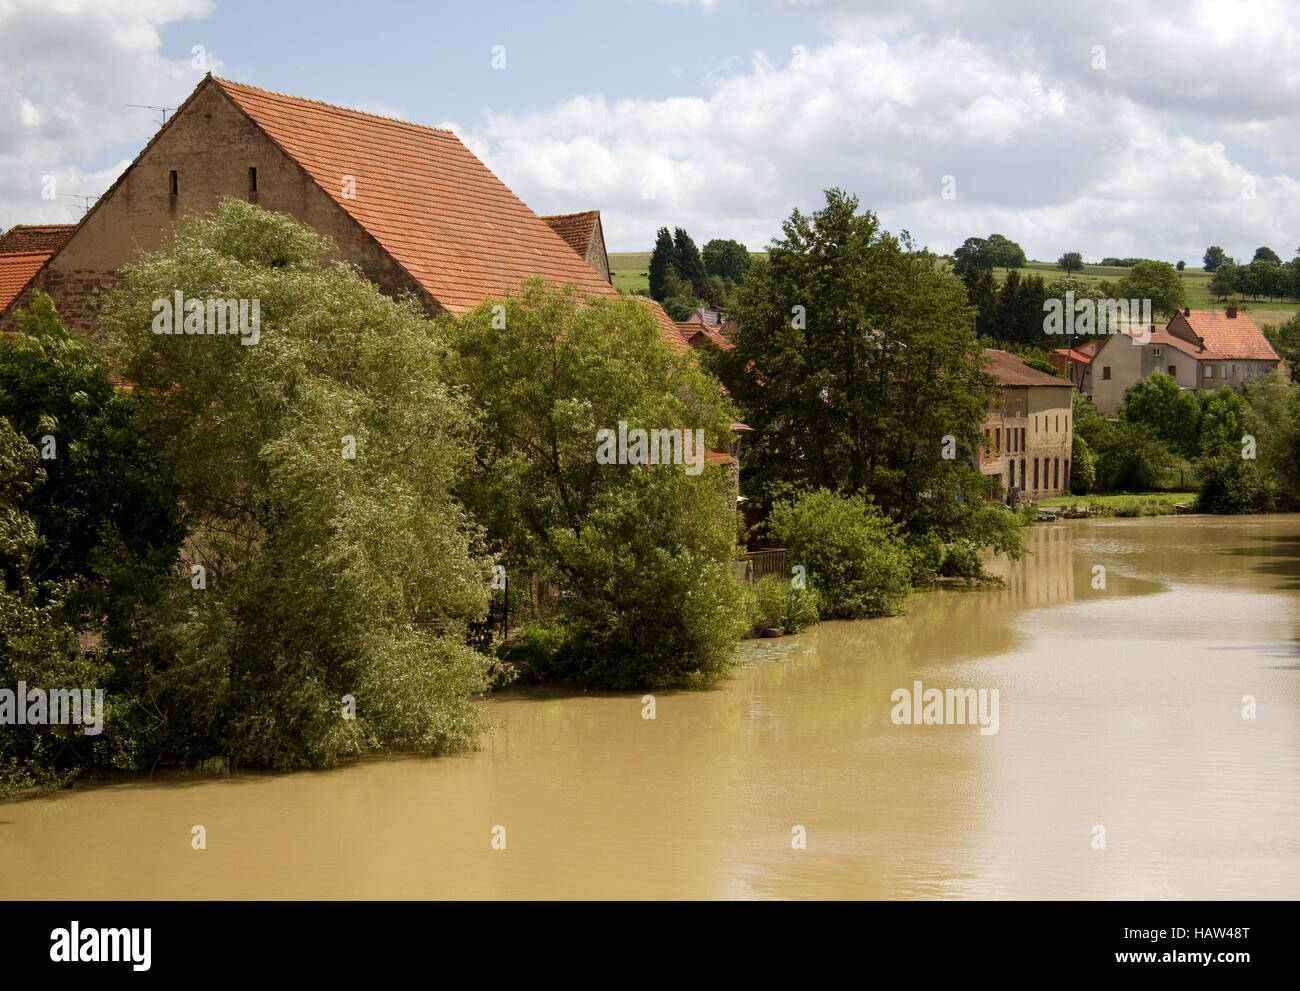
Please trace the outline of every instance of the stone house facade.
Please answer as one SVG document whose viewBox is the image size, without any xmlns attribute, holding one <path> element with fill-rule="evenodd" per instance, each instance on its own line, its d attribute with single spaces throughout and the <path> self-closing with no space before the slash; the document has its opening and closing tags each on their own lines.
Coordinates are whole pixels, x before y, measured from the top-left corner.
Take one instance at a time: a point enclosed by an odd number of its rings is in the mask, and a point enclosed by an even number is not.
<svg viewBox="0 0 1300 991">
<path fill-rule="evenodd" d="M 992 493 L 1011 504 L 1061 496 L 1069 494 L 1072 448 L 1072 387 L 1069 382 L 1028 366 L 1014 355 L 995 349 L 984 349 L 988 372 L 998 381 L 999 393 L 980 428 L 985 441 L 977 465 L 989 479 Z"/>
</svg>

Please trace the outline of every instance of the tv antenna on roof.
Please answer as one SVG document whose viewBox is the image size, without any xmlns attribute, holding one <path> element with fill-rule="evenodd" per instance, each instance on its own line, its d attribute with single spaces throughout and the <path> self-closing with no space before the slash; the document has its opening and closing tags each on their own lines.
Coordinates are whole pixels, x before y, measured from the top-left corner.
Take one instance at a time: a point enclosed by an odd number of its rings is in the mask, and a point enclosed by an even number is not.
<svg viewBox="0 0 1300 991">
<path fill-rule="evenodd" d="M 83 214 L 89 211 L 91 200 L 95 200 L 99 197 L 79 194 L 60 193 L 56 195 L 72 198 L 76 198 L 83 201 L 82 206 Z"/>
<path fill-rule="evenodd" d="M 165 125 L 167 117 L 167 113 L 178 108 L 174 108 L 148 105 L 127 105 L 128 107 L 142 109 L 149 109 L 153 111 L 161 112 L 162 118 L 160 124 Z"/>
</svg>

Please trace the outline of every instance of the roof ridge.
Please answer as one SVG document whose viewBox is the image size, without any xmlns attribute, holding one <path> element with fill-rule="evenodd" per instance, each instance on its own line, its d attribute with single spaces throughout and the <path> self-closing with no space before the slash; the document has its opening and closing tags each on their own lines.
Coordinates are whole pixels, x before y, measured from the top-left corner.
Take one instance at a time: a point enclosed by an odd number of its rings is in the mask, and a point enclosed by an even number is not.
<svg viewBox="0 0 1300 991">
<path fill-rule="evenodd" d="M 331 110 L 349 113 L 438 133 L 456 136 L 453 130 L 420 123 L 350 107 L 286 93 L 218 77 L 209 73 L 212 80 L 222 87 L 232 86 L 302 103 L 311 104 Z"/>
<path fill-rule="evenodd" d="M 545 219 L 564 219 L 581 216 L 596 215 L 600 213 L 599 209 L 589 209 L 591 210 L 576 211 L 571 213 L 544 215 L 540 215 Z"/>
</svg>

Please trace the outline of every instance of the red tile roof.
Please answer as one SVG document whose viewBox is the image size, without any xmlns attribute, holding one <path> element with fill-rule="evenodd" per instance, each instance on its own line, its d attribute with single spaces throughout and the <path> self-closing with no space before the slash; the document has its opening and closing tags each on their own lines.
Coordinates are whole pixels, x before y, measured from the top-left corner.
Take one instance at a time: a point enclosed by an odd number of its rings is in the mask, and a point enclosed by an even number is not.
<svg viewBox="0 0 1300 991">
<path fill-rule="evenodd" d="M 1205 350 L 1179 337 L 1172 335 L 1164 328 L 1155 328 L 1151 330 L 1149 343 L 1168 346 L 1196 358 L 1211 358 L 1216 357 Z"/>
<path fill-rule="evenodd" d="M 1231 319 L 1223 310 L 1191 310 L 1189 314 L 1182 314 L 1185 320 L 1203 341 L 1204 349 L 1197 357 L 1216 359 L 1279 360 L 1279 356 L 1245 311 L 1238 310 L 1236 316 Z"/>
<path fill-rule="evenodd" d="M 542 218 L 581 258 L 586 258 L 599 216 L 599 210 L 591 210 L 571 214 L 542 216 Z"/>
<path fill-rule="evenodd" d="M 1066 380 L 1030 367 L 1015 355 L 1000 350 L 985 348 L 982 352 L 987 361 L 985 370 L 1003 386 L 1054 386 L 1070 388 L 1072 384 Z"/>
<path fill-rule="evenodd" d="M 1091 350 L 1086 352 L 1081 348 L 1067 349 L 1066 348 L 1054 349 L 1051 353 L 1068 357 L 1074 361 L 1085 364 L 1089 364 L 1092 360 L 1094 355 Z"/>
<path fill-rule="evenodd" d="M 705 451 L 705 461 L 710 464 L 722 466 L 737 463 L 737 459 L 732 455 L 727 452 L 709 449 Z"/>
<path fill-rule="evenodd" d="M 44 225 L 16 225 L 0 236 L 0 254 L 43 252 L 50 254 L 56 252 L 71 235 L 76 226 L 75 224 L 48 224 Z"/>
<path fill-rule="evenodd" d="M 52 256 L 51 252 L 0 253 L 0 311 L 4 310 L 21 292 L 40 268 Z"/>
<path fill-rule="evenodd" d="M 516 196 L 451 132 L 264 90 L 212 77 L 212 81 L 292 158 L 445 308 L 464 313 L 489 297 L 499 297 L 533 274 L 556 284 L 568 283 L 585 293 L 610 296 L 617 292 Z M 355 177 L 355 198 L 343 197 L 344 176 Z"/>
<path fill-rule="evenodd" d="M 701 346 L 705 340 L 711 341 L 724 350 L 730 350 L 734 348 L 734 343 L 724 336 L 718 326 L 705 324 L 693 321 L 676 321 L 675 325 L 682 336 L 691 346 Z"/>
</svg>

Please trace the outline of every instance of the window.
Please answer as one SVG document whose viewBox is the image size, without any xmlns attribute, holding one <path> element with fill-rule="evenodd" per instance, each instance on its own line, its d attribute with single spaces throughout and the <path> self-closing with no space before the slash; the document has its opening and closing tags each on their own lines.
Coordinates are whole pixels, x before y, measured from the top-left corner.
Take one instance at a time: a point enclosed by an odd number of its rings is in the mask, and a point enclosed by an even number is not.
<svg viewBox="0 0 1300 991">
<path fill-rule="evenodd" d="M 1039 488 L 1039 459 L 1035 457 L 1034 461 L 1033 474 L 1033 487 L 1035 491 Z"/>
<path fill-rule="evenodd" d="M 1038 432 L 1038 418 L 1039 417 L 1035 416 L 1034 423 L 1034 432 Z"/>
<path fill-rule="evenodd" d="M 1206 365 L 1204 371 L 1204 377 L 1207 379 L 1214 379 L 1214 369 L 1212 365 Z"/>
<path fill-rule="evenodd" d="M 170 170 L 170 194 L 174 196 L 178 194 L 178 172 L 175 170 Z"/>
<path fill-rule="evenodd" d="M 258 191 L 257 180 L 257 167 L 249 167 L 249 190 L 252 194 Z"/>
<path fill-rule="evenodd" d="M 1111 366 L 1103 366 L 1102 371 L 1102 380 L 1111 380 Z"/>
<path fill-rule="evenodd" d="M 1001 428 L 997 428 L 995 431 L 995 452 L 1000 453 L 1001 441 Z"/>
<path fill-rule="evenodd" d="M 1020 430 L 1020 445 L 1019 450 L 1023 452 L 1026 448 L 1026 428 L 1022 427 Z"/>
<path fill-rule="evenodd" d="M 1220 370 L 1221 372 L 1221 378 L 1226 379 L 1228 376 L 1228 365 L 1222 365 Z"/>
<path fill-rule="evenodd" d="M 1020 487 L 1023 491 L 1025 489 L 1026 475 L 1026 466 L 1025 459 L 1021 458 L 1020 461 Z"/>
<path fill-rule="evenodd" d="M 1177 368 L 1173 365 L 1168 365 L 1168 374 L 1172 377 L 1177 378 Z"/>
<path fill-rule="evenodd" d="M 1055 489 L 1059 488 L 1060 474 L 1060 458 L 1053 458 L 1053 488 Z"/>
<path fill-rule="evenodd" d="M 1060 433 L 1060 417 L 1058 413 L 1055 419 L 1055 428 L 1056 432 Z"/>
<path fill-rule="evenodd" d="M 1154 346 L 1152 350 L 1152 355 L 1159 358 L 1162 354 L 1162 348 L 1159 346 Z"/>
<path fill-rule="evenodd" d="M 1068 489 L 1070 485 L 1070 462 L 1068 458 L 1064 461 L 1064 479 L 1063 479 L 1065 488 Z"/>
</svg>

